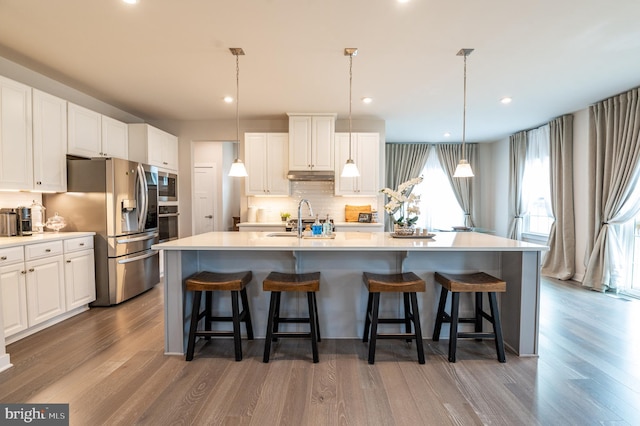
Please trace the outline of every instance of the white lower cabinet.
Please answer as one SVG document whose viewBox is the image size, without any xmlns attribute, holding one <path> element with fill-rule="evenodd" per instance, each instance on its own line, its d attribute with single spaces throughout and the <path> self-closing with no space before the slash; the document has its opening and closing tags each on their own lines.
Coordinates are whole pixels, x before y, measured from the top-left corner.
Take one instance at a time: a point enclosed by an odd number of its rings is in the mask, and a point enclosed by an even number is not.
<svg viewBox="0 0 640 426">
<path fill-rule="evenodd" d="M 31 244 L 0 249 L 0 302 L 5 338 L 13 336 L 7 343 L 10 343 L 81 312 L 80 308 L 95 300 L 95 286 L 93 236 L 81 237 Z"/>
<path fill-rule="evenodd" d="M 27 309 L 28 317 L 28 323 L 30 327 L 36 325 L 66 312 L 63 261 L 63 257 L 60 255 L 26 262 Z"/>
<path fill-rule="evenodd" d="M 2 302 L 2 313 L 5 337 L 13 335 L 28 328 L 26 293 L 26 274 L 23 261 L 19 263 L 0 267 L 0 299 Z"/>
<path fill-rule="evenodd" d="M 65 241 L 64 269 L 66 297 L 66 303 L 67 311 L 94 301 L 96 297 L 95 282 L 93 241 L 92 237 L 69 240 Z"/>
</svg>

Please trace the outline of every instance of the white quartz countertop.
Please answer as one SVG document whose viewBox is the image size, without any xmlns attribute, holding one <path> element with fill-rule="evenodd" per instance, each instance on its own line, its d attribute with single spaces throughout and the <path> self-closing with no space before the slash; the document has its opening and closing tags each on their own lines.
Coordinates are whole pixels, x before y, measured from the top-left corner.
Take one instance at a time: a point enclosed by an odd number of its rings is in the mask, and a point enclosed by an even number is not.
<svg viewBox="0 0 640 426">
<path fill-rule="evenodd" d="M 271 232 L 211 232 L 154 245 L 153 249 L 176 250 L 233 250 L 244 251 L 248 250 L 267 251 L 289 250 L 298 251 L 352 251 L 356 250 L 373 251 L 516 251 L 546 251 L 549 247 L 475 232 L 446 232 L 436 233 L 432 239 L 418 238 L 393 238 L 390 233 L 380 232 L 335 232 L 335 239 L 313 238 L 301 238 L 286 236 L 268 236 Z"/>
<path fill-rule="evenodd" d="M 238 224 L 238 226 L 249 227 L 263 227 L 267 226 L 280 227 L 287 225 L 285 222 L 280 221 L 278 222 L 242 222 Z M 365 228 L 369 227 L 374 228 L 385 225 L 381 223 L 371 223 L 349 222 L 334 222 L 334 226 L 355 226 Z"/>
<path fill-rule="evenodd" d="M 95 232 L 46 232 L 41 234 L 34 234 L 31 236 L 1 237 L 0 238 L 0 248 L 5 248 L 17 246 L 21 246 L 46 242 L 87 236 L 91 236 L 95 235 Z"/>
</svg>

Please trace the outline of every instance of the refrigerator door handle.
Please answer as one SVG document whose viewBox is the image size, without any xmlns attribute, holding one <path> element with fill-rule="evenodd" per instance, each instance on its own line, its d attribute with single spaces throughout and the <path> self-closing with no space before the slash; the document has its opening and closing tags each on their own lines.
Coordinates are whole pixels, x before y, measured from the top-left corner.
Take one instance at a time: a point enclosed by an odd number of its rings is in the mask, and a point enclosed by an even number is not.
<svg viewBox="0 0 640 426">
<path fill-rule="evenodd" d="M 149 240 L 156 238 L 158 235 L 158 233 L 154 233 L 152 234 L 148 234 L 144 236 L 131 238 L 121 239 L 117 239 L 116 242 L 118 244 L 125 244 L 129 243 L 134 242 Z"/>
<path fill-rule="evenodd" d="M 153 250 L 150 252 L 139 256 L 133 257 L 132 257 L 117 261 L 118 264 L 125 264 L 145 259 L 156 255 L 158 252 L 157 250 Z"/>
<path fill-rule="evenodd" d="M 144 169 L 141 163 L 138 163 L 137 170 L 138 177 L 139 181 L 139 190 L 140 202 L 142 209 L 138 217 L 138 231 L 144 231 L 144 228 L 148 211 L 148 190 L 145 173 Z"/>
</svg>

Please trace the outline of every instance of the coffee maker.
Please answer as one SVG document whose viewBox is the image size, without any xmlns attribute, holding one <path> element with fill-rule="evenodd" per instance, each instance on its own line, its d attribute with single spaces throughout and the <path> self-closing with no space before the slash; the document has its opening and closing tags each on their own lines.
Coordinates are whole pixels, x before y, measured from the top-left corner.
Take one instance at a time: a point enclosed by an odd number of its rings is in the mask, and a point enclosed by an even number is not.
<svg viewBox="0 0 640 426">
<path fill-rule="evenodd" d="M 22 206 L 17 208 L 18 224 L 18 235 L 25 236 L 32 236 L 32 221 L 31 208 Z"/>
</svg>

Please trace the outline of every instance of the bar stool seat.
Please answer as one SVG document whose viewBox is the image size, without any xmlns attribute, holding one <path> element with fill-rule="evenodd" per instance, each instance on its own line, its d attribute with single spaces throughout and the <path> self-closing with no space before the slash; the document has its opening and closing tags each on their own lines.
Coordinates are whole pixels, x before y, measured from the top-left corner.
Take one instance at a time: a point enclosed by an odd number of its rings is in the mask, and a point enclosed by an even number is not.
<svg viewBox="0 0 640 426">
<path fill-rule="evenodd" d="M 490 338 L 495 340 L 496 351 L 499 362 L 506 362 L 503 339 L 496 294 L 497 293 L 506 291 L 506 282 L 483 272 L 464 274 L 448 274 L 436 272 L 435 279 L 442 287 L 436 320 L 434 328 L 433 341 L 439 341 L 442 323 L 450 323 L 449 353 L 448 358 L 451 363 L 456 361 L 457 338 L 473 338 L 477 339 Z M 475 293 L 475 315 L 471 318 L 459 318 L 459 301 L 460 293 Z M 475 327 L 474 332 L 458 332 L 458 323 L 473 323 Z M 490 306 L 490 314 L 484 311 L 482 305 L 482 293 L 487 293 Z M 487 319 L 493 325 L 493 332 L 483 332 L 483 319 Z M 452 293 L 450 314 L 445 312 L 446 301 L 448 292 Z"/>
<path fill-rule="evenodd" d="M 252 278 L 252 271 L 229 273 L 222 273 L 206 271 L 201 271 L 191 276 L 185 280 L 186 291 L 193 291 L 194 295 L 187 349 L 186 360 L 191 361 L 194 355 L 196 337 L 201 336 L 208 340 L 212 337 L 234 337 L 235 359 L 239 362 L 242 358 L 242 351 L 240 329 L 240 323 L 245 322 L 248 341 L 254 338 L 246 287 Z M 213 291 L 231 291 L 232 316 L 214 316 L 212 312 L 212 297 Z M 212 322 L 233 322 L 233 331 L 211 331 Z M 205 309 L 200 313 L 201 300 L 203 291 L 205 295 Z M 204 330 L 198 330 L 198 323 L 204 318 Z M 240 313 L 238 295 L 241 299 L 243 309 Z"/>
<path fill-rule="evenodd" d="M 376 343 L 377 339 L 402 339 L 409 342 L 415 339 L 419 363 L 424 364 L 425 360 L 419 313 L 416 292 L 425 292 L 425 281 L 421 279 L 413 272 L 394 274 L 380 274 L 363 272 L 363 281 L 369 292 L 363 337 L 363 342 L 370 340 L 369 346 L 368 363 L 374 365 Z M 380 293 L 403 293 L 404 305 L 404 318 L 379 318 Z M 383 323 L 405 324 L 406 333 L 378 333 L 378 326 Z M 412 322 L 414 331 L 410 332 Z"/>
<path fill-rule="evenodd" d="M 271 292 L 263 361 L 265 363 L 269 362 L 272 341 L 277 341 L 278 338 L 311 338 L 313 363 L 319 362 L 317 342 L 321 341 L 316 297 L 315 293 L 319 291 L 320 277 L 320 272 L 305 273 L 297 274 L 293 273 L 271 272 L 263 282 L 263 290 Z M 280 317 L 280 305 L 282 292 L 306 292 L 309 317 Z M 279 323 L 304 323 L 309 324 L 309 332 L 279 332 Z"/>
</svg>

